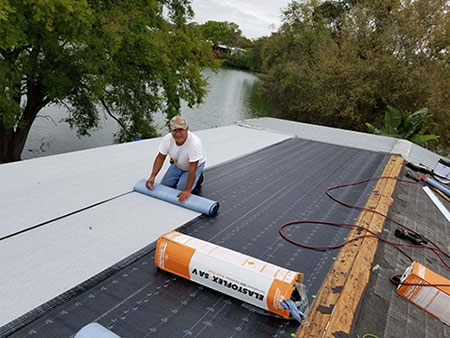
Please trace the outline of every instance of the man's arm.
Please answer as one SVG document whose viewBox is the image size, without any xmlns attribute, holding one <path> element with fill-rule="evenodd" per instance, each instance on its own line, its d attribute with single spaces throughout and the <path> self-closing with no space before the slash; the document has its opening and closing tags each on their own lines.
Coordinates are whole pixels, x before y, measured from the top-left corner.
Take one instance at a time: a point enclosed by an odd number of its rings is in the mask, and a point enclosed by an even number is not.
<svg viewBox="0 0 450 338">
<path fill-rule="evenodd" d="M 179 203 L 183 203 L 190 198 L 194 183 L 197 169 L 198 165 L 198 161 L 194 162 L 189 162 L 188 176 L 185 190 L 181 192 L 176 196 L 179 198 Z"/>
<path fill-rule="evenodd" d="M 162 153 L 158 153 L 158 154 L 155 159 L 153 166 L 152 172 L 150 177 L 146 182 L 146 187 L 149 189 L 153 189 L 154 182 L 157 175 L 161 169 L 165 160 L 167 155 L 163 155 Z"/>
</svg>

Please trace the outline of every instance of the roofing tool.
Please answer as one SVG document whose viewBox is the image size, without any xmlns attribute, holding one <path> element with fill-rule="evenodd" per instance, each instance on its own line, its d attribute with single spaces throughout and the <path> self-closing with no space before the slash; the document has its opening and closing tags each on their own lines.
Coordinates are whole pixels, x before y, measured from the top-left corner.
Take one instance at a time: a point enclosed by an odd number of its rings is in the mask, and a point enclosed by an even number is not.
<svg viewBox="0 0 450 338">
<path fill-rule="evenodd" d="M 406 239 L 410 241 L 414 244 L 417 245 L 428 244 L 428 241 L 421 235 L 420 234 L 411 232 L 405 229 L 399 228 L 398 227 L 395 231 L 395 236 L 402 239 Z"/>
<path fill-rule="evenodd" d="M 432 174 L 432 171 L 426 167 L 418 165 L 416 165 L 410 162 L 409 162 L 405 165 L 409 168 L 417 172 L 420 172 L 426 174 Z"/>
<path fill-rule="evenodd" d="M 421 164 L 417 165 L 410 162 L 407 163 L 406 166 L 414 171 L 429 175 L 433 177 L 440 182 L 446 184 L 450 183 L 450 163 L 440 158 L 433 170 Z"/>
<path fill-rule="evenodd" d="M 426 180 L 424 179 L 426 178 L 422 175 L 421 174 L 417 175 L 418 174 L 411 172 L 413 171 L 408 171 L 405 176 L 414 180 L 418 182 Z"/>
<path fill-rule="evenodd" d="M 301 322 L 305 317 L 309 307 L 308 300 L 302 283 L 304 274 L 289 270 L 214 244 L 174 231 L 161 235 L 157 242 L 155 261 L 157 267 L 198 283 L 220 292 L 287 319 L 295 319 Z"/>
<path fill-rule="evenodd" d="M 437 189 L 448 197 L 450 197 L 450 189 L 447 188 L 443 186 L 433 179 L 420 174 L 418 175 L 410 171 L 408 171 L 406 175 L 406 177 L 413 179 L 416 181 L 422 181 Z"/>
<path fill-rule="evenodd" d="M 176 205 L 211 216 L 217 213 L 219 207 L 219 203 L 215 201 L 199 196 L 192 194 L 188 200 L 183 203 L 180 203 L 177 196 L 181 191 L 161 184 L 154 184 L 154 188 L 150 190 L 145 186 L 146 180 L 142 179 L 134 186 L 133 190 Z"/>
</svg>

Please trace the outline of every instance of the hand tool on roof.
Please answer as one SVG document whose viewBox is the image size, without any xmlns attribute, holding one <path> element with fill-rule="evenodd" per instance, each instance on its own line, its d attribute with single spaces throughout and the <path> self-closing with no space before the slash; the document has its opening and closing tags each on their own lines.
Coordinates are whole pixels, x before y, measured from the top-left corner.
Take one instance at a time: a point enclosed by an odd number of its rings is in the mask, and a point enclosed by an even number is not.
<svg viewBox="0 0 450 338">
<path fill-rule="evenodd" d="M 423 236 L 417 233 L 414 233 L 402 228 L 397 228 L 395 231 L 395 236 L 402 239 L 406 239 L 410 241 L 414 244 L 417 245 L 428 244 L 428 243 Z"/>
<path fill-rule="evenodd" d="M 434 169 L 431 169 L 421 164 L 417 165 L 407 161 L 406 166 L 416 172 L 417 172 L 429 175 L 438 181 L 443 184 L 450 184 L 450 163 L 440 159 L 437 163 Z"/>
<path fill-rule="evenodd" d="M 447 188 L 437 182 L 431 178 L 425 176 L 420 174 L 418 175 L 410 171 L 408 171 L 406 175 L 409 178 L 413 179 L 417 181 L 422 181 L 437 189 L 447 196 L 448 197 L 450 197 L 450 189 Z"/>
<path fill-rule="evenodd" d="M 410 162 L 407 162 L 406 166 L 411 169 L 417 172 L 421 172 L 422 173 L 431 175 L 432 174 L 432 170 L 424 166 L 417 165 Z"/>
</svg>

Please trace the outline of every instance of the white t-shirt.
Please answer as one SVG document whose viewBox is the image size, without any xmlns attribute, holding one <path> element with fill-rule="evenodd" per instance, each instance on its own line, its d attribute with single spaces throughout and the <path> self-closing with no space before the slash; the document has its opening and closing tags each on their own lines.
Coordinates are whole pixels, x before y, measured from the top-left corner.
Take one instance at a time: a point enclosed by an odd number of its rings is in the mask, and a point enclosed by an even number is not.
<svg viewBox="0 0 450 338">
<path fill-rule="evenodd" d="M 170 133 L 165 136 L 160 144 L 159 148 L 159 152 L 164 155 L 169 155 L 174 161 L 177 167 L 183 170 L 189 170 L 189 162 L 194 162 L 199 161 L 199 165 L 206 161 L 206 155 L 203 148 L 201 140 L 194 134 L 188 131 L 188 135 L 186 141 L 180 146 L 177 145 L 174 139 Z"/>
</svg>

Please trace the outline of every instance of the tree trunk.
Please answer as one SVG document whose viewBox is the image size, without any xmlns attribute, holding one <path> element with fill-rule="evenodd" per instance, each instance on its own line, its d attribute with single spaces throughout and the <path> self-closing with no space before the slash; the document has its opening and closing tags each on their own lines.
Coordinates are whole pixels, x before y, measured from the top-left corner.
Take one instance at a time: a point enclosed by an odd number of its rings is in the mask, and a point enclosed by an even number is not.
<svg viewBox="0 0 450 338">
<path fill-rule="evenodd" d="M 20 160 L 21 149 L 19 149 L 20 147 L 14 132 L 13 128 L 9 128 L 7 129 L 0 125 L 0 143 L 1 147 L 0 152 L 0 164 Z"/>
<path fill-rule="evenodd" d="M 45 98 L 39 86 L 31 81 L 27 85 L 28 90 L 27 93 L 27 103 L 23 111 L 21 118 L 17 123 L 17 128 L 12 127 L 7 128 L 0 123 L 0 164 L 17 161 L 21 160 L 21 154 L 33 122 L 41 109 L 51 101 Z"/>
</svg>

